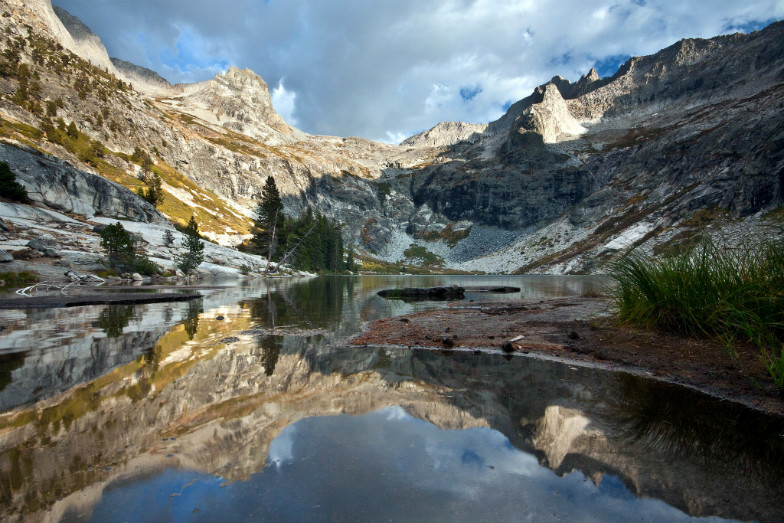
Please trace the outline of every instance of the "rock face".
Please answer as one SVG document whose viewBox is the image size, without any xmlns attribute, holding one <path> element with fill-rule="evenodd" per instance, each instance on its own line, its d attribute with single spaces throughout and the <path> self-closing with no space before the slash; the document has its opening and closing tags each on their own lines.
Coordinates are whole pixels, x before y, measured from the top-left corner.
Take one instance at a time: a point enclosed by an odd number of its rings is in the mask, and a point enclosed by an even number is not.
<svg viewBox="0 0 784 523">
<path fill-rule="evenodd" d="M 151 70 L 114 57 L 110 59 L 120 75 L 127 79 L 135 88 L 154 94 L 168 94 L 172 93 L 174 88 L 167 80 Z"/>
<path fill-rule="evenodd" d="M 262 78 L 249 69 L 241 70 L 232 66 L 225 73 L 205 82 L 187 85 L 178 85 L 177 89 L 180 94 L 170 97 L 166 102 L 188 114 L 192 114 L 206 121 L 266 142 L 272 144 L 289 143 L 304 138 L 305 134 L 290 127 L 274 110 L 268 86 Z"/>
<path fill-rule="evenodd" d="M 51 6 L 55 14 L 70 35 L 74 44 L 72 48 L 76 54 L 84 58 L 96 66 L 114 72 L 114 68 L 105 48 L 99 37 L 92 32 L 85 24 L 62 8 L 55 6 Z"/>
<path fill-rule="evenodd" d="M 462 122 L 441 122 L 434 127 L 428 130 L 408 138 L 399 144 L 402 146 L 408 146 L 421 147 L 425 146 L 438 147 L 455 144 L 461 142 L 475 143 L 485 131 L 487 128 L 487 124 L 474 124 Z"/>
<path fill-rule="evenodd" d="M 127 158 L 137 147 L 154 153 L 154 158 L 194 184 L 187 190 L 170 185 L 163 188 L 184 206 L 207 209 L 216 223 L 206 227 L 218 241 L 234 245 L 246 231 L 266 177 L 274 177 L 290 216 L 310 207 L 345 224 L 343 240 L 360 253 L 394 262 L 400 260 L 411 243 L 427 248 L 451 268 L 482 271 L 596 272 L 633 247 L 655 252 L 690 243 L 703 231 L 715 237 L 734 230 L 758 237 L 780 233 L 779 225 L 763 216 L 784 203 L 784 172 L 781 100 L 784 96 L 784 21 L 756 33 L 683 40 L 651 56 L 630 58 L 613 77 L 601 79 L 594 69 L 575 82 L 556 76 L 513 105 L 499 120 L 485 124 L 444 122 L 395 146 L 354 138 L 310 136 L 286 124 L 273 108 L 267 83 L 252 71 L 233 68 L 204 83 L 172 86 L 153 73 L 115 59 L 105 70 L 133 84 L 135 90 L 112 93 L 114 103 L 106 105 L 107 93 L 73 96 L 73 82 L 63 84 L 62 73 L 37 65 L 43 99 L 64 99 L 57 116 L 108 148 L 114 166 L 136 175 Z M 26 25 L 93 63 L 101 64 L 106 51 L 90 30 L 61 11 L 57 19 L 48 0 L 10 1 L 11 15 L 0 20 L 9 37 L 26 35 Z M 10 103 L 0 109 L 7 120 L 41 129 L 42 118 Z M 69 155 L 43 137 L 23 136 L 41 149 L 81 166 L 78 155 Z M 93 75 L 92 85 L 113 85 L 103 70 L 88 72 L 83 68 L 68 74 Z M 0 88 L 11 93 L 17 88 L 15 80 L 0 77 Z M 20 60 L 34 64 L 33 56 L 22 53 Z M 210 208 L 218 200 L 226 209 Z"/>
<path fill-rule="evenodd" d="M 77 169 L 62 161 L 28 148 L 16 147 L 0 143 L 0 160 L 10 165 L 18 180 L 26 189 L 30 200 L 60 211 L 92 217 L 98 215 L 116 219 L 129 220 L 160 225 L 169 224 L 168 220 L 150 204 L 122 186 L 97 175 Z"/>
</svg>

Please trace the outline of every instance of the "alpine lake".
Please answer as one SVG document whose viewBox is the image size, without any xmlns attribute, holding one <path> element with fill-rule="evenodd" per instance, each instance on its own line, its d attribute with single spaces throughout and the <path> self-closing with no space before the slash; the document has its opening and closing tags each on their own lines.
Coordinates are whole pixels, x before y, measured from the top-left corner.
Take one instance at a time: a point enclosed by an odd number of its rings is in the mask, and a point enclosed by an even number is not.
<svg viewBox="0 0 784 523">
<path fill-rule="evenodd" d="M 662 521 L 784 520 L 784 420 L 683 388 L 625 373 L 500 352 L 353 347 L 346 342 L 371 320 L 445 307 L 446 302 L 388 300 L 376 295 L 381 288 L 501 285 L 521 287 L 520 294 L 466 296 L 466 300 L 572 296 L 603 289 L 609 282 L 601 277 L 551 276 L 338 276 L 307 279 L 258 279 L 232 287 L 205 289 L 196 301 L 0 311 L 0 521 L 188 522 L 193 521 Z"/>
</svg>

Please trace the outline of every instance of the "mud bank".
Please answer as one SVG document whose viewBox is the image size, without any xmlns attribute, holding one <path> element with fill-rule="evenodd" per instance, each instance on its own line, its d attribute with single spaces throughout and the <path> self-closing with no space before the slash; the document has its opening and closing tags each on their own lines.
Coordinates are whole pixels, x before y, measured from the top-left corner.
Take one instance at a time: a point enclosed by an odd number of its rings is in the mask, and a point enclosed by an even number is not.
<svg viewBox="0 0 784 523">
<path fill-rule="evenodd" d="M 757 348 L 740 346 L 735 348 L 735 355 L 716 340 L 694 339 L 621 325 L 615 318 L 610 299 L 572 297 L 565 298 L 504 303 L 451 304 L 447 309 L 378 320 L 367 324 L 366 331 L 349 341 L 354 346 L 386 346 L 392 348 L 421 348 L 443 350 L 470 350 L 486 352 L 501 352 L 514 356 L 544 357 L 649 376 L 653 378 L 690 387 L 720 398 L 773 414 L 784 415 L 784 399 L 769 377 Z"/>
</svg>

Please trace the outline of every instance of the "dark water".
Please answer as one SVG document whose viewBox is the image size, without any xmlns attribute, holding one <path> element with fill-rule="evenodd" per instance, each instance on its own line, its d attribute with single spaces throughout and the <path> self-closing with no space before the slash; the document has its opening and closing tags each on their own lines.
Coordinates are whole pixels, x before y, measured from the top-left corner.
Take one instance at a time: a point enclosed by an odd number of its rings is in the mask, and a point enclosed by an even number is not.
<svg viewBox="0 0 784 523">
<path fill-rule="evenodd" d="M 9 521 L 666 521 L 732 519 L 774 521 L 784 519 L 784 421 L 688 391 L 626 375 L 521 357 L 461 352 L 355 349 L 344 344 L 368 320 L 444 306 L 435 302 L 408 303 L 376 297 L 379 288 L 450 284 L 520 286 L 525 297 L 573 295 L 602 288 L 602 279 L 566 277 L 338 277 L 302 281 L 276 280 L 206 293 L 199 302 L 31 311 L 0 311 L 0 520 Z M 466 299 L 510 299 L 518 296 L 473 294 Z"/>
</svg>

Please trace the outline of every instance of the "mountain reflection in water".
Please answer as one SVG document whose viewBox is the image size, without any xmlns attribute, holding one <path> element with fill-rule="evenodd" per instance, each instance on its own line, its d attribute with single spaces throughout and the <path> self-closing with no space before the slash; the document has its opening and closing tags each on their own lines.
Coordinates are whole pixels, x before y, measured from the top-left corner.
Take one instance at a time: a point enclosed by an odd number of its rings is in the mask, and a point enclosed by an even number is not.
<svg viewBox="0 0 784 523">
<path fill-rule="evenodd" d="M 500 432 L 484 427 L 448 431 L 413 417 L 400 407 L 390 407 L 360 416 L 309 417 L 285 428 L 270 446 L 267 468 L 244 481 L 226 484 L 224 478 L 172 468 L 129 485 L 108 488 L 92 515 L 92 521 L 113 521 L 131 514 L 134 521 L 179 521 L 193 519 L 211 521 L 452 521 L 583 520 L 588 505 L 593 519 L 604 521 L 632 521 L 636 520 L 681 521 L 690 518 L 660 500 L 635 498 L 617 477 L 605 476 L 597 485 L 577 470 L 561 477 L 541 466 L 533 455 L 516 449 Z"/>
<path fill-rule="evenodd" d="M 521 357 L 451 352 L 344 348 L 343 340 L 360 331 L 363 321 L 445 305 L 429 302 L 413 304 L 384 300 L 374 293 L 389 286 L 433 286 L 453 283 L 522 286 L 525 297 L 541 293 L 579 294 L 603 283 L 589 278 L 337 278 L 277 282 L 206 293 L 200 304 L 153 304 L 133 307 L 133 311 L 79 308 L 34 317 L 12 310 L 2 337 L 0 440 L 0 519 L 5 520 L 87 521 L 312 520 L 681 520 L 697 517 L 779 520 L 784 516 L 782 421 L 685 390 L 630 376 Z"/>
</svg>

